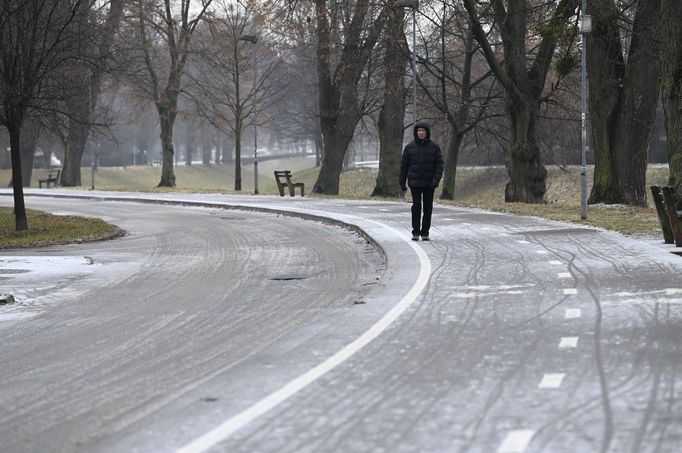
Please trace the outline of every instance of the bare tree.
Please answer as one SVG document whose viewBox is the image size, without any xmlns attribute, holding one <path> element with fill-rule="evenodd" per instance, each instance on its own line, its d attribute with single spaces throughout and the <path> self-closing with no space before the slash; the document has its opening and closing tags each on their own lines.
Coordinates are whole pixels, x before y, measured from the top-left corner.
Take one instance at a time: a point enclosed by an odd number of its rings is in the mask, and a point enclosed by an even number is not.
<svg viewBox="0 0 682 453">
<path fill-rule="evenodd" d="M 71 31 L 78 39 L 78 58 L 72 59 L 65 69 L 63 80 L 67 81 L 61 87 L 67 118 L 65 126 L 65 150 L 60 182 L 64 186 L 77 186 L 81 184 L 81 163 L 91 127 L 97 122 L 103 125 L 107 122 L 94 120 L 101 91 L 102 80 L 108 71 L 106 62 L 109 58 L 110 50 L 122 17 L 124 0 L 110 0 L 104 5 L 94 0 L 82 0 L 84 7 L 79 10 L 71 24 Z"/>
<path fill-rule="evenodd" d="M 181 0 L 177 2 L 170 0 L 131 0 L 135 29 L 133 49 L 139 49 L 146 77 L 141 77 L 139 72 L 131 71 L 128 76 L 131 81 L 155 103 L 159 119 L 162 152 L 161 161 L 161 177 L 157 187 L 175 187 L 173 129 L 177 115 L 178 99 L 182 90 L 182 80 L 191 50 L 191 41 L 199 23 L 203 21 L 212 0 L 201 0 L 197 9 L 191 0 Z"/>
<path fill-rule="evenodd" d="M 265 11 L 267 19 L 266 23 L 271 34 L 279 34 L 277 39 L 282 42 L 286 49 L 286 57 L 278 67 L 279 77 L 287 88 L 287 94 L 274 107 L 271 114 L 277 119 L 271 122 L 274 135 L 281 145 L 290 149 L 306 148 L 310 142 L 314 145 L 316 156 L 316 166 L 320 166 L 323 150 L 322 134 L 320 125 L 318 76 L 313 69 L 316 64 L 315 45 L 315 28 L 308 5 L 299 3 L 284 14 L 280 11 Z"/>
<path fill-rule="evenodd" d="M 488 108 L 490 103 L 499 101 L 499 94 L 490 70 L 481 56 L 476 45 L 466 12 L 457 4 L 451 4 L 446 0 L 435 4 L 434 12 L 431 16 L 433 22 L 431 39 L 426 39 L 424 45 L 424 54 L 419 63 L 423 70 L 419 83 L 421 90 L 430 103 L 445 120 L 449 126 L 448 137 L 445 152 L 445 166 L 441 199 L 454 199 L 458 157 L 465 135 L 497 113 Z"/>
<path fill-rule="evenodd" d="M 320 171 L 312 192 L 328 194 L 338 194 L 340 176 L 343 166 L 343 160 L 357 124 L 362 116 L 358 98 L 358 83 L 383 29 L 389 5 L 367 0 L 353 3 L 349 2 L 331 2 L 327 0 L 315 0 L 317 51 L 317 66 L 319 85 L 319 102 L 320 120 L 324 141 L 324 153 Z"/>
<path fill-rule="evenodd" d="M 202 40 L 197 49 L 198 56 L 188 73 L 192 82 L 188 90 L 195 101 L 198 111 L 216 128 L 233 137 L 235 148 L 235 191 L 242 191 L 242 167 L 241 162 L 244 130 L 254 126 L 268 123 L 270 107 L 278 102 L 286 85 L 276 77 L 280 58 L 272 47 L 267 30 L 260 26 L 261 20 L 253 11 L 243 10 L 231 4 L 223 4 L 220 11 L 216 12 L 207 23 L 209 32 L 201 31 Z"/>
<path fill-rule="evenodd" d="M 54 91 L 51 78 L 66 64 L 77 55 L 74 36 L 68 32 L 69 26 L 84 5 L 82 1 L 50 0 L 4 0 L 0 5 L 0 124 L 6 127 L 9 133 L 12 159 L 12 180 L 16 231 L 28 230 L 23 193 L 21 151 L 21 131 L 29 111 L 49 108 Z"/>
<path fill-rule="evenodd" d="M 491 69 L 505 91 L 511 150 L 508 171 L 510 179 L 505 188 L 505 201 L 512 202 L 543 203 L 545 194 L 547 172 L 541 161 L 541 155 L 536 135 L 538 111 L 542 101 L 548 72 L 557 49 L 559 33 L 558 28 L 566 26 L 578 7 L 578 0 L 562 0 L 545 2 L 550 9 L 546 13 L 541 4 L 531 9 L 529 0 L 494 0 L 490 2 L 462 0 L 469 15 L 474 36 L 481 47 Z M 503 61 L 498 60 L 498 55 L 483 27 L 485 21 L 495 29 L 502 41 Z M 539 36 L 530 36 L 529 24 L 534 14 L 547 23 L 539 27 Z"/>
</svg>

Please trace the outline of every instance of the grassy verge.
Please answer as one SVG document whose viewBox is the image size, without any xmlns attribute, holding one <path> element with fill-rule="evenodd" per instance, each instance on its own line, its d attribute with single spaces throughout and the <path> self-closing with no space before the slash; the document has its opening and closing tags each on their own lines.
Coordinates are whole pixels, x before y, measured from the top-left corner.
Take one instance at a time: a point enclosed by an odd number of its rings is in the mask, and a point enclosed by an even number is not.
<svg viewBox="0 0 682 453">
<path fill-rule="evenodd" d="M 503 203 L 504 187 L 508 179 L 504 167 L 464 167 L 457 170 L 456 196 L 453 201 L 436 200 L 440 204 L 479 208 L 599 227 L 635 236 L 659 236 L 660 230 L 655 210 L 651 206 L 643 207 L 589 205 L 587 220 L 580 220 L 580 181 L 579 166 L 564 167 L 548 166 L 546 204 L 534 205 L 519 203 Z M 96 176 L 96 189 L 111 190 L 194 192 L 215 192 L 233 194 L 253 194 L 253 165 L 242 165 L 242 192 L 234 192 L 234 164 L 207 166 L 176 166 L 175 170 L 177 187 L 170 189 L 160 189 L 155 187 L 160 177 L 160 167 L 141 166 L 122 168 L 100 168 Z M 307 193 L 314 197 L 311 191 L 318 174 L 318 168 L 314 168 L 314 159 L 300 158 L 259 162 L 259 193 L 266 195 L 278 194 L 272 173 L 273 169 L 289 169 L 293 171 L 295 181 L 305 183 Z M 377 170 L 362 169 L 342 172 L 339 198 L 369 199 L 376 180 Z M 667 165 L 651 165 L 647 173 L 647 186 L 653 184 L 666 184 L 668 173 Z M 83 188 L 90 188 L 90 168 L 83 168 L 82 173 Z M 0 171 L 0 181 L 9 179 L 9 171 Z M 35 170 L 34 179 L 44 175 L 45 170 Z M 591 169 L 588 169 L 588 185 L 592 180 Z"/>
<path fill-rule="evenodd" d="M 53 215 L 34 210 L 27 210 L 27 218 L 29 226 L 28 232 L 15 232 L 15 220 L 12 208 L 0 207 L 0 249 L 30 247 L 48 245 L 86 242 L 107 239 L 119 236 L 123 234 L 120 229 L 99 219 L 70 216 Z"/>
</svg>

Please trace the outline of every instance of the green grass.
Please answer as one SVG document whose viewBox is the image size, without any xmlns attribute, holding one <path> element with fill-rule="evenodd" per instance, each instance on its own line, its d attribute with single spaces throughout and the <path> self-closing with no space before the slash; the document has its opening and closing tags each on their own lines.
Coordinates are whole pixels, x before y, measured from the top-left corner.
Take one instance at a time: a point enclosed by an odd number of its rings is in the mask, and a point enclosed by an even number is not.
<svg viewBox="0 0 682 453">
<path fill-rule="evenodd" d="M 99 219 L 74 216 L 53 215 L 34 210 L 27 210 L 28 231 L 20 232 L 15 232 L 15 219 L 12 208 L 0 207 L 0 249 L 28 247 L 85 242 L 107 239 L 119 236 L 124 233 L 118 228 Z"/>
<path fill-rule="evenodd" d="M 655 210 L 651 207 L 607 206 L 589 205 L 587 220 L 580 220 L 580 181 L 579 166 L 570 166 L 563 169 L 556 166 L 548 166 L 546 204 L 534 205 L 519 203 L 507 203 L 503 201 L 504 187 L 507 181 L 506 169 L 499 167 L 466 167 L 458 169 L 455 200 L 451 201 L 436 200 L 440 204 L 479 208 L 599 227 L 635 236 L 661 235 Z M 141 166 L 122 168 L 100 168 L 96 176 L 96 188 L 103 190 L 125 190 L 159 192 L 214 192 L 230 194 L 253 194 L 253 165 L 242 165 L 242 192 L 234 192 L 234 165 L 199 166 L 175 166 L 176 187 L 171 189 L 156 189 L 160 176 L 160 167 Z M 259 193 L 264 194 L 278 194 L 272 173 L 273 169 L 289 169 L 293 171 L 295 181 L 305 183 L 307 192 L 312 197 L 311 190 L 317 177 L 318 169 L 314 167 L 314 159 L 297 158 L 259 162 Z M 376 180 L 377 170 L 360 169 L 343 172 L 341 177 L 339 198 L 369 199 Z M 668 173 L 667 166 L 650 166 L 647 175 L 647 186 L 654 184 L 666 184 Z M 90 188 L 90 168 L 83 168 L 82 173 L 83 188 Z M 0 181 L 9 179 L 9 170 L 0 171 Z M 35 170 L 33 180 L 45 175 L 45 170 Z M 588 190 L 593 176 L 588 173 Z"/>
</svg>

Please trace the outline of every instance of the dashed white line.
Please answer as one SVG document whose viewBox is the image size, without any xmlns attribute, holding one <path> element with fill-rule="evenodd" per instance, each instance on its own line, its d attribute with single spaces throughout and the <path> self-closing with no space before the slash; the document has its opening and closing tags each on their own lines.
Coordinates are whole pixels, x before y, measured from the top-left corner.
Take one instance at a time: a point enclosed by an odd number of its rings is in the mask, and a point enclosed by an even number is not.
<svg viewBox="0 0 682 453">
<path fill-rule="evenodd" d="M 514 430 L 509 432 L 497 451 L 497 453 L 523 453 L 534 436 L 535 431 L 526 429 L 524 430 Z"/>
<path fill-rule="evenodd" d="M 577 295 L 577 288 L 564 288 L 563 290 L 563 294 L 566 295 Z"/>
<path fill-rule="evenodd" d="M 531 242 L 524 240 L 517 240 L 518 243 L 524 244 L 528 244 Z"/>
<path fill-rule="evenodd" d="M 545 255 L 549 253 L 548 251 L 544 250 L 536 250 L 535 252 L 538 254 Z"/>
<path fill-rule="evenodd" d="M 558 389 L 561 385 L 565 376 L 565 373 L 547 373 L 549 374 L 544 374 L 542 379 L 537 388 L 544 389 Z"/>
<path fill-rule="evenodd" d="M 556 260 L 552 260 L 548 262 L 548 264 L 553 265 L 560 265 L 564 264 L 560 261 Z"/>
<path fill-rule="evenodd" d="M 560 272 L 562 273 L 558 273 L 558 278 L 570 278 L 572 277 L 571 273 L 567 272 Z"/>
<path fill-rule="evenodd" d="M 560 339 L 559 346 L 557 346 L 561 349 L 566 348 L 576 348 L 578 343 L 579 337 L 563 337 Z"/>
<path fill-rule="evenodd" d="M 565 312 L 565 319 L 573 319 L 580 318 L 581 316 L 581 309 L 577 308 L 572 308 L 570 309 L 566 309 Z"/>
</svg>

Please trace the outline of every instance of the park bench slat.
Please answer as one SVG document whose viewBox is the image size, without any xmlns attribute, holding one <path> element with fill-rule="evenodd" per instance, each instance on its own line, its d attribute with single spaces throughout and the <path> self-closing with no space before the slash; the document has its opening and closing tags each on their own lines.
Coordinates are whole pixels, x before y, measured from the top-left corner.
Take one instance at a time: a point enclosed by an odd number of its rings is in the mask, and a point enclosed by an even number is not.
<svg viewBox="0 0 682 453">
<path fill-rule="evenodd" d="M 292 179 L 291 171 L 287 170 L 275 170 L 274 174 L 280 196 L 284 196 L 284 187 L 288 188 L 290 197 L 295 197 L 295 188 L 300 188 L 301 197 L 305 196 L 304 195 L 304 183 L 300 182 L 293 182 Z"/>
<path fill-rule="evenodd" d="M 41 189 L 44 182 L 45 184 L 46 182 L 47 188 L 50 188 L 50 184 L 54 184 L 55 188 L 59 184 L 59 180 L 61 169 L 49 169 L 46 178 L 39 178 L 38 182 Z"/>
</svg>

